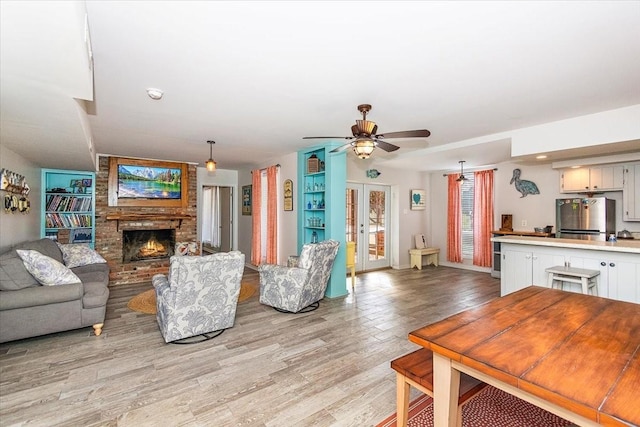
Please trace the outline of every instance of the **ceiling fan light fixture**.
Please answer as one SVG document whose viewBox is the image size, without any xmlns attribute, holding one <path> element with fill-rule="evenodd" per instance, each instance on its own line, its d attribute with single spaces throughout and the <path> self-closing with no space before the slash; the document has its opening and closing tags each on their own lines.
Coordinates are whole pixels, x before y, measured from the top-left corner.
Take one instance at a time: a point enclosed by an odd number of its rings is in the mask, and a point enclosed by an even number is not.
<svg viewBox="0 0 640 427">
<path fill-rule="evenodd" d="M 375 133 L 376 123 L 371 121 L 365 120 L 356 120 L 357 126 L 359 133 L 363 133 L 369 135 L 373 135 L 371 134 Z"/>
<path fill-rule="evenodd" d="M 362 159 L 366 159 L 370 157 L 375 148 L 375 144 L 373 140 L 369 139 L 359 139 L 354 142 L 353 147 L 353 151 L 358 157 Z"/>
<path fill-rule="evenodd" d="M 207 171 L 212 172 L 216 171 L 217 163 L 213 160 L 212 155 L 212 147 L 214 143 L 215 145 L 215 141 L 211 140 L 206 141 L 210 146 L 210 154 L 209 158 L 206 162 L 206 167 Z"/>
</svg>

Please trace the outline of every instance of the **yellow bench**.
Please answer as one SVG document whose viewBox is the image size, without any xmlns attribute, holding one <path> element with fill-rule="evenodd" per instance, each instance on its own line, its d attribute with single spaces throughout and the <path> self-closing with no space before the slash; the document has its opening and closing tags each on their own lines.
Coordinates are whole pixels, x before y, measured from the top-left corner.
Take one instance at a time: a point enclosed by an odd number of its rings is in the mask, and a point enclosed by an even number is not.
<svg viewBox="0 0 640 427">
<path fill-rule="evenodd" d="M 427 265 L 432 264 L 437 267 L 438 263 L 440 249 L 431 247 L 431 248 L 414 249 L 410 249 L 409 252 L 411 255 L 411 268 L 416 267 L 420 270 L 422 269 L 422 257 L 427 256 Z"/>
</svg>

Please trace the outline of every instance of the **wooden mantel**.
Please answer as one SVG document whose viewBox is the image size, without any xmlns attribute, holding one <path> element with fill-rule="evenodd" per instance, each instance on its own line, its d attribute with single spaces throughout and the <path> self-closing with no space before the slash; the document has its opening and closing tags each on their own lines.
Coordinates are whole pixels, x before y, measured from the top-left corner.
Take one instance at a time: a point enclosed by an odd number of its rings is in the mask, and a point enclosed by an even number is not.
<svg viewBox="0 0 640 427">
<path fill-rule="evenodd" d="M 114 220 L 118 221 L 117 229 L 119 230 L 119 221 L 158 221 L 167 220 L 172 221 L 177 220 L 179 221 L 178 228 L 180 228 L 183 220 L 193 218 L 193 216 L 188 214 L 168 213 L 128 213 L 117 212 L 106 214 L 105 218 L 108 220 Z"/>
</svg>

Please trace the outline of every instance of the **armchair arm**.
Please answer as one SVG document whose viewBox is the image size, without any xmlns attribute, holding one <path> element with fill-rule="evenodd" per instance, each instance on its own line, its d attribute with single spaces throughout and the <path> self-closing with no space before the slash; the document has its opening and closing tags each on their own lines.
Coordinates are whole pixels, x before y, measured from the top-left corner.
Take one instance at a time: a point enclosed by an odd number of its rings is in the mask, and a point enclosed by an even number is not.
<svg viewBox="0 0 640 427">
<path fill-rule="evenodd" d="M 308 270 L 297 267 L 291 267 L 269 264 L 264 264 L 259 266 L 260 282 L 264 287 L 264 285 L 268 286 L 281 283 L 284 281 L 289 282 L 293 282 L 295 285 L 302 286 L 308 274 Z"/>
<path fill-rule="evenodd" d="M 175 290 L 172 290 L 168 279 L 165 275 L 161 274 L 155 274 L 152 279 L 152 283 L 155 289 L 158 308 L 168 306 L 173 308 L 173 303 L 175 299 Z"/>
</svg>

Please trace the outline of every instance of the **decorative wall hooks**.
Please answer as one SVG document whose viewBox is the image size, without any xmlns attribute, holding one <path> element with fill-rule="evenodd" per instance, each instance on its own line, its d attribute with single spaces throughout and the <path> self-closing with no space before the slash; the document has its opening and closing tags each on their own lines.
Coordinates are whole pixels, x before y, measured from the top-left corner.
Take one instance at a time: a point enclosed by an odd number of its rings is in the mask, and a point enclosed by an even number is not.
<svg viewBox="0 0 640 427">
<path fill-rule="evenodd" d="M 19 194 L 26 196 L 30 193 L 30 188 L 26 181 L 24 176 L 11 171 L 5 168 L 0 170 L 0 190 L 6 191 L 10 193 Z"/>
</svg>

